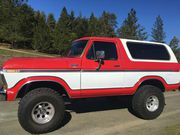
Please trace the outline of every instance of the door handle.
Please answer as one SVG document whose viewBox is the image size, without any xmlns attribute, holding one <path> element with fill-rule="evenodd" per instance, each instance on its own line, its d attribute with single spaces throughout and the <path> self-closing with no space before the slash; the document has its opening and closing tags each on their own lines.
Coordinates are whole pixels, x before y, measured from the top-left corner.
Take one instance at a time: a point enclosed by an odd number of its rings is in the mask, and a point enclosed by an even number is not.
<svg viewBox="0 0 180 135">
<path fill-rule="evenodd" d="M 120 65 L 114 65 L 114 67 L 120 67 Z"/>
<path fill-rule="evenodd" d="M 76 64 L 71 64 L 70 66 L 73 68 L 76 68 L 80 65 Z"/>
</svg>

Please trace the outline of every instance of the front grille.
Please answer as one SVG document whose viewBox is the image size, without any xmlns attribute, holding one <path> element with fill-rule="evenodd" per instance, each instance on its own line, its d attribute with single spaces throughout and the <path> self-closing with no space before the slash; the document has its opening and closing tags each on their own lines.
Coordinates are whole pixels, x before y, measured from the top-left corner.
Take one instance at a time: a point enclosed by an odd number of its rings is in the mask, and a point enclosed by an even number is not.
<svg viewBox="0 0 180 135">
<path fill-rule="evenodd" d="M 2 76 L 4 75 L 0 74 L 0 89 L 4 88 L 3 87 L 3 83 Z"/>
</svg>

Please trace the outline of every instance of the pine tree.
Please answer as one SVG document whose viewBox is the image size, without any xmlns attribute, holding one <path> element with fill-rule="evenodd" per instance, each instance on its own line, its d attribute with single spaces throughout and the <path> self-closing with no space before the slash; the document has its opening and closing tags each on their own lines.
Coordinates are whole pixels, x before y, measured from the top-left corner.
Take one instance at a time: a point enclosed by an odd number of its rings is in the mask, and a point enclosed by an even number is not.
<svg viewBox="0 0 180 135">
<path fill-rule="evenodd" d="M 128 16 L 124 21 L 122 25 L 117 31 L 119 37 L 124 38 L 131 39 L 142 40 L 146 40 L 147 38 L 147 33 L 143 30 L 146 30 L 138 23 L 138 19 L 136 15 L 136 11 L 134 9 L 130 9 L 132 10 L 128 13 Z"/>
<path fill-rule="evenodd" d="M 82 17 L 81 13 L 75 20 L 76 24 L 75 29 L 75 33 L 77 34 L 77 38 L 86 37 L 84 36 L 89 36 L 88 33 L 88 19 L 84 17 Z"/>
<path fill-rule="evenodd" d="M 56 23 L 56 21 L 53 14 L 49 14 L 47 18 L 47 23 L 48 27 L 52 33 L 54 31 Z"/>
<path fill-rule="evenodd" d="M 18 26 L 17 25 L 18 22 L 16 18 L 16 8 L 12 0 L 1 0 L 0 3 L 1 8 L 0 6 L 1 15 L 0 20 L 1 20 L 0 23 L 0 29 L 1 33 L 0 37 L 4 42 L 8 42 L 13 44 L 12 45 L 11 48 L 16 40 L 16 36 L 18 39 L 19 35 L 17 33 Z"/>
<path fill-rule="evenodd" d="M 9 21 L 8 23 L 8 17 L 10 17 L 10 12 L 11 14 L 10 9 L 11 7 L 13 11 L 13 8 L 14 10 L 12 2 L 9 0 L 0 0 L 0 23 L 1 37 L 0 36 L 1 39 L 5 39 L 5 38 L 4 34 L 5 36 L 7 32 L 7 29 L 6 29 L 8 25 Z M 9 18 L 9 20 L 12 20 L 12 18 Z"/>
<path fill-rule="evenodd" d="M 27 5 L 24 0 L 0 0 L 0 14 L 1 12 L 0 19 L 0 38 L 1 42 L 6 42 L 11 43 L 11 46 L 9 47 L 13 48 L 23 44 L 24 45 L 26 45 L 26 43 L 31 44 L 32 38 L 33 32 L 32 34 L 33 23 L 33 19 L 34 17 L 32 8 Z"/>
<path fill-rule="evenodd" d="M 175 54 L 179 62 L 180 62 L 180 41 L 175 35 L 171 41 L 170 41 L 169 45 Z"/>
<path fill-rule="evenodd" d="M 98 21 L 97 17 L 94 16 L 94 12 L 93 14 L 92 12 L 88 22 L 88 35 L 91 36 L 99 36 L 100 34 L 100 30 L 101 32 L 100 28 L 99 19 Z"/>
<path fill-rule="evenodd" d="M 116 28 L 117 24 L 116 18 L 117 18 L 115 14 L 107 12 L 104 11 L 102 14 L 102 15 L 99 20 L 100 22 L 100 27 L 101 31 L 100 36 L 104 36 L 115 37 L 116 35 L 114 29 Z"/>
<path fill-rule="evenodd" d="M 156 42 L 165 43 L 165 39 L 166 35 L 164 31 L 164 24 L 162 19 L 161 16 L 157 16 L 157 17 L 152 29 L 152 40 Z"/>
<path fill-rule="evenodd" d="M 22 48 L 26 47 L 24 48 L 32 48 L 32 42 L 33 36 L 34 32 L 33 34 L 33 29 L 35 21 L 34 16 L 34 12 L 32 8 L 26 4 L 24 4 L 19 7 L 18 6 L 17 13 L 18 11 L 17 18 L 19 30 L 19 33 L 21 36 L 23 40 L 22 40 L 18 43 L 18 47 Z"/>
<path fill-rule="evenodd" d="M 73 33 L 75 30 L 76 22 L 75 21 L 76 19 L 74 11 L 71 11 L 69 18 L 70 20 L 70 28 Z"/>
<path fill-rule="evenodd" d="M 71 35 L 70 36 L 72 37 L 68 37 L 72 40 L 70 41 L 75 41 L 73 40 L 77 39 L 76 26 L 77 25 L 76 18 L 74 14 L 74 11 L 71 11 L 69 18 L 70 16 L 70 31 Z"/>
<path fill-rule="evenodd" d="M 37 12 L 36 15 L 36 25 L 34 30 L 33 43 L 33 49 L 38 51 L 45 52 L 49 52 L 49 49 L 51 49 L 51 43 L 50 32 L 48 27 L 46 23 L 46 17 L 44 13 Z"/>
<path fill-rule="evenodd" d="M 54 47 L 56 50 L 56 52 L 62 55 L 65 55 L 66 54 L 68 49 L 69 49 L 71 42 L 71 38 L 70 40 L 71 35 L 70 30 L 71 32 L 70 23 L 70 18 L 66 8 L 64 7 L 62 10 L 60 17 L 56 25 L 54 33 Z"/>
<path fill-rule="evenodd" d="M 19 10 L 18 11 L 18 7 L 17 7 L 15 2 L 13 1 L 9 1 L 8 10 L 7 8 L 8 12 L 8 13 L 6 17 L 7 17 L 6 24 L 4 25 L 5 29 L 6 36 L 7 35 L 9 35 L 5 37 L 5 41 L 6 40 L 11 43 L 10 49 L 11 48 L 17 48 L 17 45 L 19 41 L 20 43 L 23 39 L 24 41 L 24 39 L 21 33 L 20 32 L 20 27 L 19 20 L 17 14 Z M 8 18 L 11 18 L 9 21 Z"/>
<path fill-rule="evenodd" d="M 49 35 L 49 39 L 50 41 L 49 46 L 48 53 L 55 53 L 56 51 L 57 50 L 53 47 L 54 45 L 54 34 L 56 23 L 56 21 L 53 14 L 49 14 L 47 18 L 47 23 Z"/>
</svg>

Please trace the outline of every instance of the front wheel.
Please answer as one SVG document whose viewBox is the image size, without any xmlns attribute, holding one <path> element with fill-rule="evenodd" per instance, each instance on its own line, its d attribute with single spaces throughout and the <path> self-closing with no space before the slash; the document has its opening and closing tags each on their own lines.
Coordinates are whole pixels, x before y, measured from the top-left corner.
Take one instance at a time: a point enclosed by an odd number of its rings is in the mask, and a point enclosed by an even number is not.
<svg viewBox="0 0 180 135">
<path fill-rule="evenodd" d="M 141 118 L 143 119 L 147 119 L 148 120 L 157 118 L 162 112 L 164 108 L 165 102 L 164 96 L 161 90 L 158 88 L 154 86 L 150 85 L 145 85 L 141 87 L 140 87 L 137 91 L 133 97 L 132 102 L 132 108 L 136 115 Z"/>
<path fill-rule="evenodd" d="M 33 134 L 47 133 L 48 132 L 55 130 L 61 123 L 64 117 L 64 115 L 65 109 L 63 100 L 61 96 L 55 91 L 51 89 L 47 88 L 38 88 L 33 90 L 23 97 L 21 101 L 20 102 L 18 112 L 18 117 L 20 125 L 27 131 Z"/>
</svg>

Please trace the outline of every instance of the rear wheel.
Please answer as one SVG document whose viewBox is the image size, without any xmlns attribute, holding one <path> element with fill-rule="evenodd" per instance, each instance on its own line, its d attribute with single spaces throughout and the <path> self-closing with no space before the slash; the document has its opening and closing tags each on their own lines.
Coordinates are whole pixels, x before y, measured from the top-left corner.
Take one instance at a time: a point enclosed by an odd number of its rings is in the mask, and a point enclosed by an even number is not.
<svg viewBox="0 0 180 135">
<path fill-rule="evenodd" d="M 161 90 L 158 88 L 154 86 L 150 85 L 145 85 L 141 87 L 140 87 L 133 97 L 132 102 L 132 108 L 136 115 L 141 118 L 144 119 L 154 119 L 158 117 L 162 112 L 164 108 L 165 103 L 164 96 Z"/>
<path fill-rule="evenodd" d="M 65 109 L 63 100 L 61 96 L 55 91 L 51 89 L 47 88 L 38 88 L 33 90 L 23 97 L 21 101 L 20 102 L 18 112 L 18 117 L 20 125 L 27 131 L 34 134 L 46 133 L 54 130 L 58 128 L 62 121 L 64 117 L 64 115 Z"/>
</svg>

